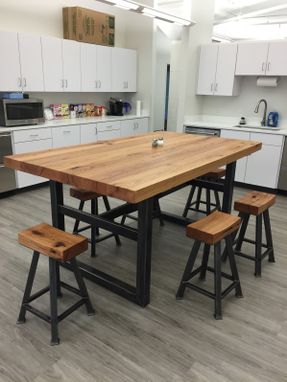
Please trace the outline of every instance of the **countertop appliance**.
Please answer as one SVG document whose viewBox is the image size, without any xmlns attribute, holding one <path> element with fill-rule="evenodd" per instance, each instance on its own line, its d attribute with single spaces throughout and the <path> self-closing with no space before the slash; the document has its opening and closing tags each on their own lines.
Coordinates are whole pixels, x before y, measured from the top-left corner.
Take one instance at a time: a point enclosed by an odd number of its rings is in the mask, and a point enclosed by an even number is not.
<svg viewBox="0 0 287 382">
<path fill-rule="evenodd" d="M 185 133 L 190 134 L 200 135 L 211 136 L 220 136 L 220 129 L 204 128 L 199 127 L 195 126 L 185 126 Z"/>
<path fill-rule="evenodd" d="M 13 155 L 12 146 L 11 133 L 6 132 L 8 133 L 0 133 L 0 193 L 8 191 L 13 190 L 16 188 L 16 184 L 15 171 L 11 169 L 4 167 L 4 157 L 7 155 Z"/>
<path fill-rule="evenodd" d="M 280 190 L 287 191 L 287 137 L 285 137 L 285 141 L 284 146 L 282 158 L 280 171 L 279 176 L 278 189 Z"/>
<path fill-rule="evenodd" d="M 118 99 L 111 98 L 109 102 L 109 115 L 116 116 L 123 116 L 123 102 L 120 100 L 116 100 Z"/>
<path fill-rule="evenodd" d="M 0 125 L 8 127 L 13 126 L 29 125 L 42 123 L 45 121 L 44 116 L 43 100 L 38 99 L 0 99 Z"/>
</svg>

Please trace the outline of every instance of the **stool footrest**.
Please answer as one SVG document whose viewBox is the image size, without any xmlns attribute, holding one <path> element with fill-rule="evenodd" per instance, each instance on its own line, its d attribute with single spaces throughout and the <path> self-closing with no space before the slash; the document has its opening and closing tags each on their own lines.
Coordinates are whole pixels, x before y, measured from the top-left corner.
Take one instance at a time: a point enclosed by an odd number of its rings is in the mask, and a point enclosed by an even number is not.
<svg viewBox="0 0 287 382">
<path fill-rule="evenodd" d="M 256 258 L 254 256 L 248 255 L 240 251 L 234 250 L 234 254 L 241 257 L 249 259 L 253 261 L 256 261 Z M 272 248 L 268 248 L 265 252 L 262 253 L 259 259 L 260 260 L 264 259 L 264 258 L 270 254 L 273 250 Z"/>
<path fill-rule="evenodd" d="M 27 301 L 27 303 L 29 303 L 46 293 L 50 290 L 50 287 L 48 286 L 42 289 L 30 296 L 30 297 Z"/>
<path fill-rule="evenodd" d="M 241 241 L 245 242 L 255 245 L 256 243 L 256 241 L 251 239 L 245 238 Z M 261 246 L 261 247 L 266 248 L 268 248 L 267 244 L 262 243 Z"/>
<path fill-rule="evenodd" d="M 75 288 L 72 286 L 61 281 L 60 284 L 63 288 L 73 293 L 82 297 L 81 293 L 79 289 Z"/>
<path fill-rule="evenodd" d="M 232 275 L 230 275 L 226 273 L 221 271 L 221 273 L 222 277 L 223 277 L 229 280 L 233 281 Z M 216 273 L 215 272 L 214 268 L 207 266 L 206 270 L 207 268 L 207 272 L 208 271 L 212 273 Z"/>
<path fill-rule="evenodd" d="M 50 316 L 47 315 L 36 308 L 32 306 L 29 304 L 23 304 L 24 308 L 31 313 L 35 315 L 41 319 L 49 323 L 51 323 L 51 321 Z"/>
<path fill-rule="evenodd" d="M 58 316 L 58 322 L 62 322 L 61 321 L 72 313 L 81 306 L 87 302 L 87 298 L 83 298 L 81 299 L 75 303 L 70 307 L 63 312 L 63 313 Z"/>
</svg>

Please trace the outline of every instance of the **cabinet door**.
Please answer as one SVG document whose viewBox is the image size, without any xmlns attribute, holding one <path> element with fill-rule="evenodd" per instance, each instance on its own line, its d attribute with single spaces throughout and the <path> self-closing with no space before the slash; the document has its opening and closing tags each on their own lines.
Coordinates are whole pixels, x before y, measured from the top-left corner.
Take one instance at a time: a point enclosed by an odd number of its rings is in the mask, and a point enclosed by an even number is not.
<svg viewBox="0 0 287 382">
<path fill-rule="evenodd" d="M 21 82 L 20 63 L 18 45 L 18 38 L 16 32 L 4 32 L 0 31 L 0 49 L 1 53 L 0 66 L 0 91 L 22 91 Z"/>
<path fill-rule="evenodd" d="M 80 132 L 81 130 L 80 136 L 81 134 L 80 140 L 81 144 L 84 143 L 90 143 L 95 142 L 98 140 L 97 135 L 97 124 L 83 124 L 85 125 L 81 125 Z"/>
<path fill-rule="evenodd" d="M 276 75 L 283 76 L 287 76 L 287 42 L 285 41 L 271 41 L 269 44 L 269 49 L 268 60 L 267 64 L 266 75 L 271 76 Z"/>
<path fill-rule="evenodd" d="M 81 68 L 81 78 L 82 88 L 81 86 L 82 91 L 93 92 L 97 91 L 97 77 L 96 71 L 97 55 L 97 46 L 92 44 L 82 43 L 80 45 Z"/>
<path fill-rule="evenodd" d="M 97 86 L 97 91 L 104 92 L 111 91 L 112 87 L 111 72 L 112 48 L 103 46 L 97 46 L 96 68 Z"/>
<path fill-rule="evenodd" d="M 235 75 L 235 71 L 237 52 L 237 44 L 219 44 L 218 54 L 216 75 L 216 79 L 214 89 L 214 95 L 223 96 L 229 96 L 236 95 L 238 90 L 237 81 Z"/>
<path fill-rule="evenodd" d="M 21 67 L 22 85 L 24 91 L 44 91 L 44 84 L 43 73 L 42 60 L 41 41 L 40 36 L 31 35 L 27 34 L 20 33 L 18 34 L 19 46 L 20 61 Z"/>
<path fill-rule="evenodd" d="M 198 76 L 197 95 L 213 95 L 214 91 L 214 86 L 216 74 L 217 59 L 218 51 L 218 44 L 214 44 L 201 47 Z"/>
<path fill-rule="evenodd" d="M 51 37 L 41 37 L 42 49 L 43 67 L 44 81 L 44 85 L 45 91 L 50 91 L 59 92 L 63 91 L 63 75 L 62 52 L 62 39 Z"/>
<path fill-rule="evenodd" d="M 128 120 L 126 121 L 122 121 L 121 124 L 121 137 L 133 136 L 134 134 L 134 120 Z"/>
<path fill-rule="evenodd" d="M 134 125 L 134 135 L 139 135 L 144 134 L 148 132 L 148 118 L 144 118 L 142 119 L 137 119 L 133 121 Z"/>
<path fill-rule="evenodd" d="M 38 151 L 52 149 L 52 142 L 51 138 L 46 140 L 33 141 L 27 142 L 23 142 L 15 144 L 13 150 L 14 154 L 19 154 Z M 18 188 L 21 188 L 48 181 L 48 179 L 30 174 L 25 172 L 17 171 L 16 176 Z"/>
<path fill-rule="evenodd" d="M 76 92 L 81 90 L 81 79 L 80 56 L 80 44 L 75 41 L 63 39 L 62 42 L 63 66 L 64 91 L 71 92 Z"/>
<path fill-rule="evenodd" d="M 64 147 L 80 144 L 80 126 L 74 125 L 70 126 L 68 126 L 56 127 L 52 129 L 53 147 L 53 148 Z"/>
<path fill-rule="evenodd" d="M 116 138 L 120 138 L 121 134 L 121 132 L 119 128 L 118 130 L 114 130 L 98 131 L 98 141 L 109 140 Z"/>
<path fill-rule="evenodd" d="M 265 75 L 267 63 L 268 47 L 268 42 L 252 42 L 248 43 L 239 43 L 238 48 L 236 68 L 235 75 Z"/>
<path fill-rule="evenodd" d="M 249 184 L 272 188 L 274 189 L 277 188 L 278 179 L 280 163 L 281 155 L 281 146 L 263 145 L 261 150 L 249 156 L 248 158 L 246 174 L 245 182 Z"/>
<path fill-rule="evenodd" d="M 235 180 L 235 181 L 244 183 L 245 181 L 246 170 L 248 157 L 243 157 L 237 161 L 236 167 Z M 246 140 L 250 140 L 250 133 L 246 132 L 235 131 L 227 130 L 221 130 L 221 134 L 220 136 L 224 138 L 235 139 Z"/>
<path fill-rule="evenodd" d="M 137 56 L 136 51 L 120 48 L 112 48 L 112 91 L 117 92 L 136 92 L 137 62 Z"/>
</svg>

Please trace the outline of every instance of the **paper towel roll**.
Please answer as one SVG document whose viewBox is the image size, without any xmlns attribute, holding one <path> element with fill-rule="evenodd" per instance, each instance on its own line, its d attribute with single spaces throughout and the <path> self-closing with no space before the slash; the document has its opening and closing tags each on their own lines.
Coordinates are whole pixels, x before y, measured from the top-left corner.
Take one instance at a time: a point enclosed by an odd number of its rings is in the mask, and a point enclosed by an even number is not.
<svg viewBox="0 0 287 382">
<path fill-rule="evenodd" d="M 258 77 L 257 80 L 257 86 L 266 87 L 277 87 L 278 83 L 278 78 L 276 77 Z"/>
<path fill-rule="evenodd" d="M 136 107 L 136 114 L 137 116 L 141 116 L 141 101 L 139 100 L 137 100 Z"/>
</svg>

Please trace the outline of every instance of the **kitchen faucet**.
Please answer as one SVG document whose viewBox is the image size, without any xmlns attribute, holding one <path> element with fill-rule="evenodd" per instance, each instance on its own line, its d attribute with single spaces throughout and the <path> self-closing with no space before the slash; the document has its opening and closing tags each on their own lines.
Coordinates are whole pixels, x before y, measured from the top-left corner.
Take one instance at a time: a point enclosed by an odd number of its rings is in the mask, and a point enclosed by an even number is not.
<svg viewBox="0 0 287 382">
<path fill-rule="evenodd" d="M 261 122 L 261 126 L 266 126 L 266 122 L 267 110 L 267 101 L 264 99 L 260 99 L 255 108 L 254 112 L 257 113 L 258 113 L 260 104 L 263 103 L 264 103 L 264 111 L 263 118 Z"/>
</svg>

